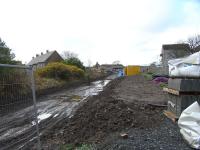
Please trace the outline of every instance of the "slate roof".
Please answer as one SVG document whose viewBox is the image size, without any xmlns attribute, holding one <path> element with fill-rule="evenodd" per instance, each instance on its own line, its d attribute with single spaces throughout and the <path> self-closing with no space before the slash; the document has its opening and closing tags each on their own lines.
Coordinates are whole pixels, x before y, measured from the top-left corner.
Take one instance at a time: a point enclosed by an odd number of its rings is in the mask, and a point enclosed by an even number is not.
<svg viewBox="0 0 200 150">
<path fill-rule="evenodd" d="M 190 50 L 189 44 L 164 44 L 163 46 L 162 44 L 162 49 L 165 50 Z"/>
<path fill-rule="evenodd" d="M 32 65 L 40 63 L 42 63 L 46 62 L 51 55 L 57 51 L 50 51 L 42 55 L 40 55 L 38 56 L 33 58 L 28 64 L 28 65 Z"/>
</svg>

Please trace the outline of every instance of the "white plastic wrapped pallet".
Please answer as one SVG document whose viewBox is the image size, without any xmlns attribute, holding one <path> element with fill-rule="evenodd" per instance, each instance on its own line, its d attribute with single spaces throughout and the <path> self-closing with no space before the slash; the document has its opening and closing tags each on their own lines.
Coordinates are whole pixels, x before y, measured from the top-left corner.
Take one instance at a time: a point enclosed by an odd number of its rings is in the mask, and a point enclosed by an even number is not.
<svg viewBox="0 0 200 150">
<path fill-rule="evenodd" d="M 181 58 L 170 60 L 168 61 L 169 69 L 169 75 L 172 76 L 177 77 L 175 76 L 188 77 L 200 77 L 200 52 L 197 52 L 187 57 Z"/>
<path fill-rule="evenodd" d="M 194 103 L 184 110 L 181 115 L 178 121 L 178 124 L 180 128 L 180 131 L 183 137 L 188 143 L 191 147 L 196 149 L 200 149 L 200 107 L 198 103 L 199 102 L 194 102 Z"/>
</svg>

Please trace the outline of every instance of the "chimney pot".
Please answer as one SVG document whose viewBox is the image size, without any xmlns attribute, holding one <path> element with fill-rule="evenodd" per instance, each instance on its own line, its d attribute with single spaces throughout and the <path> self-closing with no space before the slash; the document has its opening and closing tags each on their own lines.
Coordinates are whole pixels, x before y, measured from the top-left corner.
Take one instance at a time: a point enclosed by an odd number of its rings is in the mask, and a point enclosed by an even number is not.
<svg viewBox="0 0 200 150">
<path fill-rule="evenodd" d="M 50 52 L 48 51 L 50 50 L 46 50 L 46 53 Z"/>
<path fill-rule="evenodd" d="M 31 58 L 34 59 L 34 57 Z"/>
<path fill-rule="evenodd" d="M 36 58 L 37 57 L 40 55 L 36 54 Z"/>
<path fill-rule="evenodd" d="M 41 52 L 41 55 L 43 55 L 43 52 Z"/>
</svg>

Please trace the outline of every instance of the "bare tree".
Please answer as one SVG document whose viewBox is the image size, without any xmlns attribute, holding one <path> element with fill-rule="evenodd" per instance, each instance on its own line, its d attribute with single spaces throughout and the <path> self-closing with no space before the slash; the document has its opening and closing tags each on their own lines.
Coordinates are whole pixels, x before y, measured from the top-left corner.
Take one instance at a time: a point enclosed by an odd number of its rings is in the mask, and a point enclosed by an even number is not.
<svg viewBox="0 0 200 150">
<path fill-rule="evenodd" d="M 62 57 L 65 59 L 74 58 L 78 58 L 78 54 L 75 53 L 70 51 L 63 51 L 62 53 Z"/>
<path fill-rule="evenodd" d="M 189 45 L 192 53 L 194 53 L 200 51 L 200 48 L 198 48 L 200 45 L 200 35 L 196 35 L 192 37 L 189 37 L 187 41 L 187 42 Z"/>
</svg>

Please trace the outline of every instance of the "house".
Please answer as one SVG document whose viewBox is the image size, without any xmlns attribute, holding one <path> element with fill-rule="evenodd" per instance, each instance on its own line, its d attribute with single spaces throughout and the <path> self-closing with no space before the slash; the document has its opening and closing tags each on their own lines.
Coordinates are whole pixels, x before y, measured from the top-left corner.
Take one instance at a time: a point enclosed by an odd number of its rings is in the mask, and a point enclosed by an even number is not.
<svg viewBox="0 0 200 150">
<path fill-rule="evenodd" d="M 163 73 L 168 75 L 168 62 L 169 60 L 183 57 L 187 56 L 191 54 L 190 48 L 188 44 L 165 44 L 163 45 L 162 46 L 162 52 L 160 56 L 162 57 L 161 62 L 162 60 L 163 72 Z"/>
<path fill-rule="evenodd" d="M 39 68 L 41 68 L 45 66 L 49 63 L 54 62 L 59 62 L 63 61 L 63 59 L 59 54 L 57 51 L 49 51 L 47 50 L 45 54 L 43 53 L 40 54 L 42 55 L 38 55 L 37 53 L 36 57 L 31 58 L 33 59 L 28 63 L 29 66 L 33 66 L 34 71 L 35 70 Z"/>
<path fill-rule="evenodd" d="M 115 72 L 121 70 L 123 70 L 124 66 L 120 64 L 102 64 L 100 67 L 100 69 L 106 72 Z"/>
</svg>

